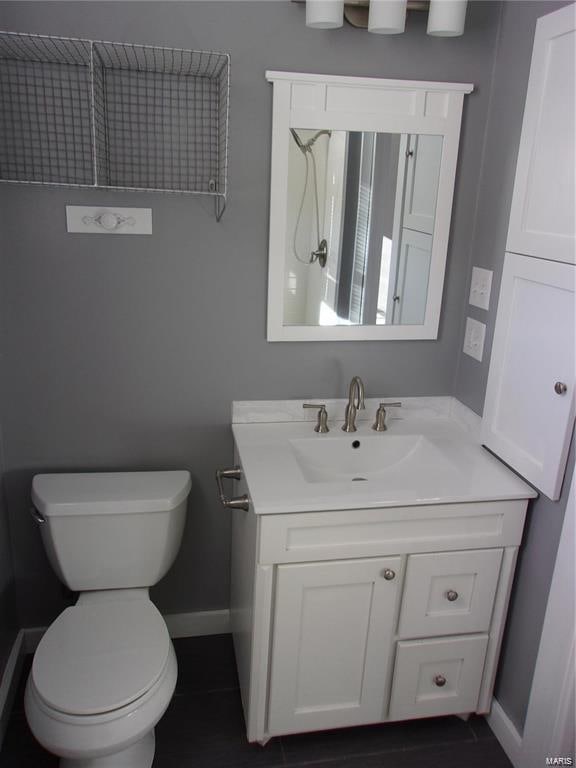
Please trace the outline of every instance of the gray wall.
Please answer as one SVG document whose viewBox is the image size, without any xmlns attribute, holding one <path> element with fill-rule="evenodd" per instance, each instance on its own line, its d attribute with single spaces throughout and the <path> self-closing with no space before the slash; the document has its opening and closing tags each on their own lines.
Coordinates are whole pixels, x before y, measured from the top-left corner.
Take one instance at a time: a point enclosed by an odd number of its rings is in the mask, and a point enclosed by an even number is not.
<svg viewBox="0 0 576 768">
<path fill-rule="evenodd" d="M 508 0 L 504 5 L 497 54 L 494 64 L 494 80 L 485 143 L 482 149 L 482 173 L 480 179 L 477 215 L 471 240 L 470 269 L 475 265 L 494 270 L 491 307 L 488 313 L 467 304 L 468 289 L 464 295 L 463 324 L 467 315 L 487 323 L 488 330 L 483 362 L 479 363 L 460 351 L 454 390 L 454 395 L 478 413 L 482 413 L 503 263 L 510 208 L 536 19 L 568 3 L 564 2 L 524 2 Z M 574 463 L 574 453 L 572 449 L 561 498 L 556 504 L 543 496 L 530 505 L 515 581 L 496 690 L 496 696 L 511 720 L 522 731 L 556 554 Z"/>
<path fill-rule="evenodd" d="M 2 395 L 10 405 L 5 418 L 7 484 L 21 623 L 27 626 L 49 623 L 64 604 L 62 589 L 47 564 L 38 533 L 28 514 L 30 478 L 38 470 L 168 467 L 190 467 L 195 481 L 183 547 L 175 567 L 154 593 L 161 608 L 167 612 L 220 608 L 228 605 L 229 526 L 227 512 L 216 503 L 213 470 L 231 462 L 230 403 L 234 399 L 342 396 L 353 373 L 364 377 L 369 395 L 448 394 L 452 391 L 477 187 L 500 5 L 476 2 L 470 7 L 467 34 L 459 40 L 434 39 L 425 35 L 425 14 L 412 15 L 407 33 L 397 38 L 374 36 L 347 26 L 332 32 L 306 29 L 303 5 L 287 2 L 136 3 L 30 2 L 0 4 L 0 29 L 230 51 L 232 60 L 229 206 L 220 224 L 215 224 L 208 201 L 177 197 L 3 186 L 0 192 L 5 218 L 0 307 L 10 332 L 6 342 L 6 375 Z M 466 100 L 444 306 L 438 342 L 270 344 L 265 339 L 271 90 L 263 75 L 267 68 L 329 73 L 472 82 L 477 88 Z M 148 238 L 68 235 L 63 228 L 65 203 L 153 206 L 154 235 Z"/>
</svg>

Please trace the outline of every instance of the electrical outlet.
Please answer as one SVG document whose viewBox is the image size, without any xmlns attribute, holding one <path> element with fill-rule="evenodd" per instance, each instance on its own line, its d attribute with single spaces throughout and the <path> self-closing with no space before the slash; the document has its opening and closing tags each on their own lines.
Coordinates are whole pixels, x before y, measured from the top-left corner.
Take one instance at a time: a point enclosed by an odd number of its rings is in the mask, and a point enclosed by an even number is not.
<svg viewBox="0 0 576 768">
<path fill-rule="evenodd" d="M 473 266 L 470 290 L 469 304 L 485 310 L 489 310 L 489 305 L 493 272 L 489 270 Z"/>
<path fill-rule="evenodd" d="M 481 362 L 483 355 L 483 350 L 485 337 L 486 325 L 478 321 L 468 317 L 466 323 L 465 336 L 463 348 L 464 353 L 474 358 Z"/>
</svg>

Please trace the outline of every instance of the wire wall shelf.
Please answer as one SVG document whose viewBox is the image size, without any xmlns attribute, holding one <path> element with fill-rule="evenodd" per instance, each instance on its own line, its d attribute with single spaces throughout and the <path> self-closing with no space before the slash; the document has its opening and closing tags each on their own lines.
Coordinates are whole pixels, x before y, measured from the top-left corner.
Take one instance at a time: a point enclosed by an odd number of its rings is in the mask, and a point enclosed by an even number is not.
<svg viewBox="0 0 576 768">
<path fill-rule="evenodd" d="M 219 221 L 226 205 L 227 187 L 230 58 L 229 54 L 8 32 L 0 32 L 0 181 L 34 184 L 207 195 L 214 197 L 216 217 Z"/>
</svg>

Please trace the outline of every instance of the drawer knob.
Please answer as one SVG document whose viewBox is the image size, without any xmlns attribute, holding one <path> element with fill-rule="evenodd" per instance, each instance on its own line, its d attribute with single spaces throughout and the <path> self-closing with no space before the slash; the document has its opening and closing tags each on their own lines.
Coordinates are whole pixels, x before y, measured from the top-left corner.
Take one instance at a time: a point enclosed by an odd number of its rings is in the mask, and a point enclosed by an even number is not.
<svg viewBox="0 0 576 768">
<path fill-rule="evenodd" d="M 453 590 L 448 590 L 446 593 L 446 599 L 451 602 L 453 602 L 457 600 L 459 596 L 457 591 Z"/>
<path fill-rule="evenodd" d="M 396 574 L 394 570 L 390 569 L 385 569 L 382 573 L 383 576 L 385 580 L 392 580 L 395 578 Z"/>
<path fill-rule="evenodd" d="M 558 395 L 562 395 L 566 393 L 567 391 L 567 386 L 564 382 L 558 381 L 557 381 L 554 386 L 554 390 Z"/>
<path fill-rule="evenodd" d="M 446 683 L 446 679 L 443 675 L 439 674 L 433 678 L 433 683 L 434 681 L 435 685 L 439 687 L 443 687 Z"/>
</svg>

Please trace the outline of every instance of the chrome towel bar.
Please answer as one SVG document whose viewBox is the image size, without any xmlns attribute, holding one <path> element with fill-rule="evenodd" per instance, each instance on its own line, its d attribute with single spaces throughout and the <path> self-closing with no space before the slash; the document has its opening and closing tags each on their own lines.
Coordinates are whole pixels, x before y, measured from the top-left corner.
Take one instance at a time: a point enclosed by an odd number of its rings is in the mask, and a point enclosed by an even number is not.
<svg viewBox="0 0 576 768">
<path fill-rule="evenodd" d="M 217 483 L 219 499 L 223 506 L 234 509 L 239 509 L 247 511 L 249 508 L 249 499 L 246 494 L 236 497 L 229 497 L 225 495 L 223 487 L 223 479 L 230 479 L 239 480 L 242 476 L 242 469 L 238 466 L 230 468 L 216 470 L 216 483 Z"/>
</svg>

